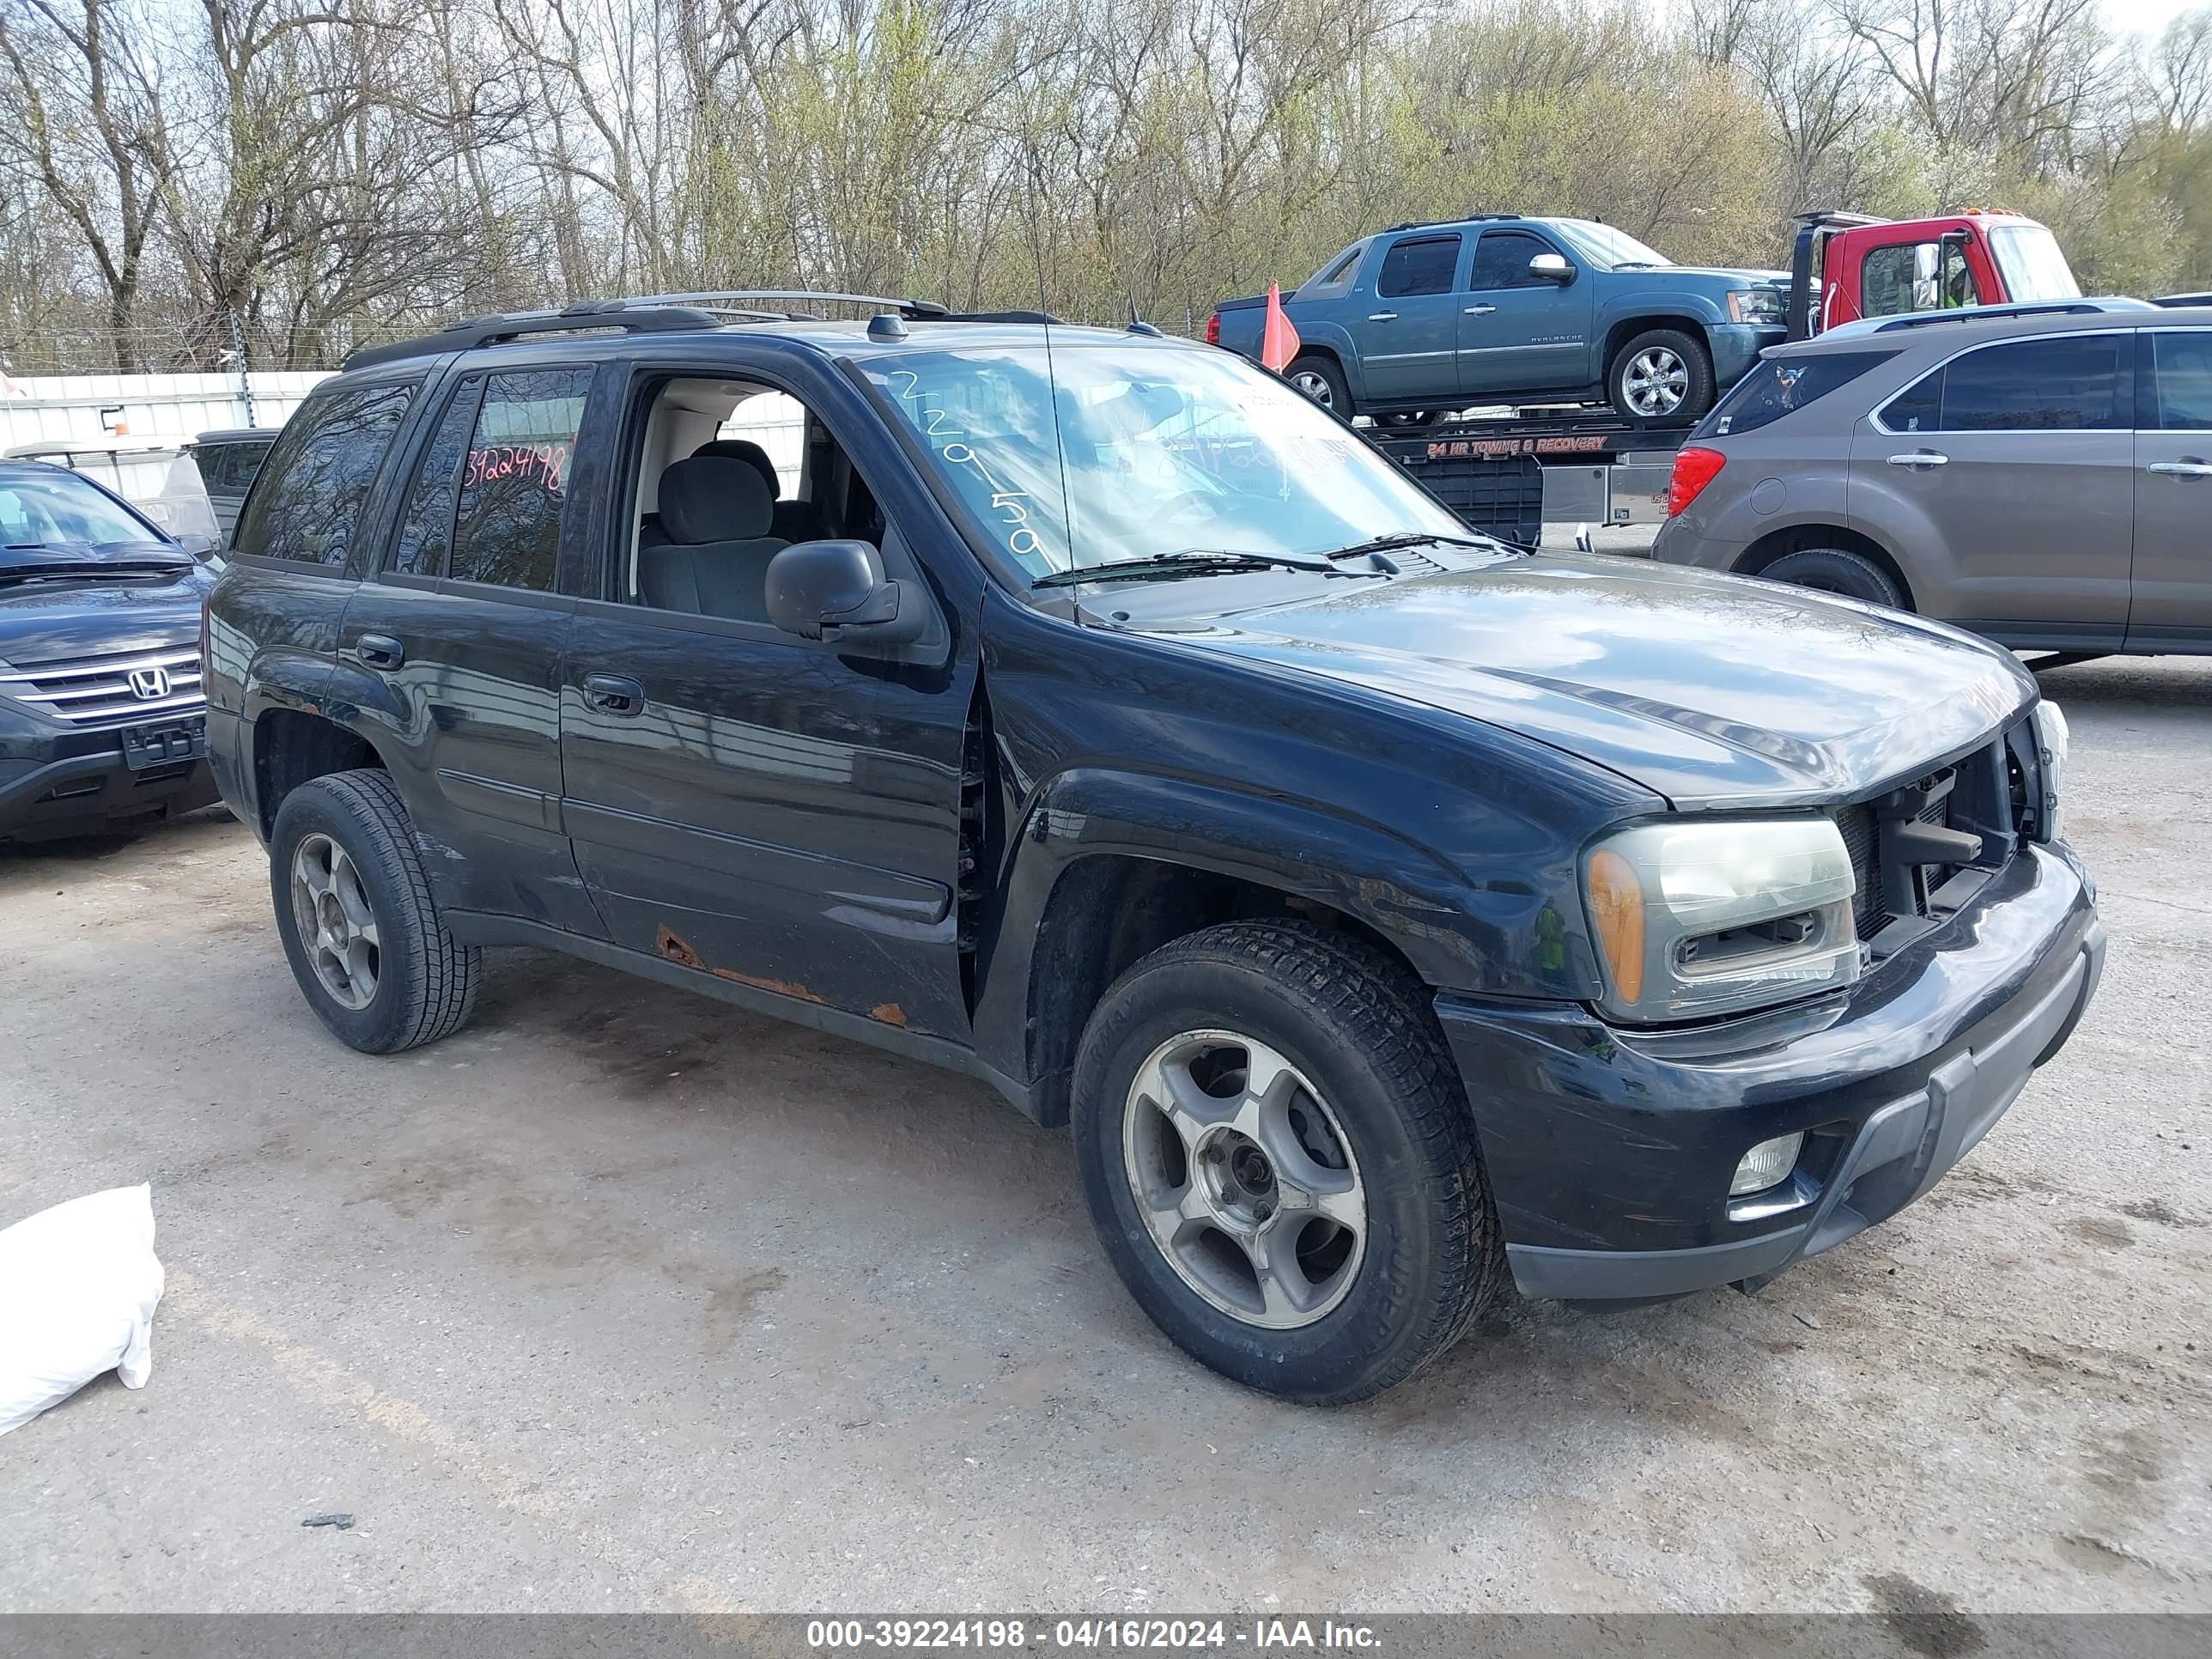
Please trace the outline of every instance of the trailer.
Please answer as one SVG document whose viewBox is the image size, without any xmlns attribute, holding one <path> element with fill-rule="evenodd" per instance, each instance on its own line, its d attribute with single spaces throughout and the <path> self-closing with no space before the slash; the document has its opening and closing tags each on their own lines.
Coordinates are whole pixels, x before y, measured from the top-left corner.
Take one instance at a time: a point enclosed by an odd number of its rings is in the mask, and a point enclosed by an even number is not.
<svg viewBox="0 0 2212 1659">
<path fill-rule="evenodd" d="M 1577 409 L 1511 409 L 1473 413 L 1425 427 L 1377 426 L 1365 435 L 1474 528 L 1522 545 L 1536 545 L 1546 523 L 1593 526 L 1662 522 L 1674 456 L 1687 436 L 1689 426 L 1640 426 L 1605 412 Z"/>
</svg>

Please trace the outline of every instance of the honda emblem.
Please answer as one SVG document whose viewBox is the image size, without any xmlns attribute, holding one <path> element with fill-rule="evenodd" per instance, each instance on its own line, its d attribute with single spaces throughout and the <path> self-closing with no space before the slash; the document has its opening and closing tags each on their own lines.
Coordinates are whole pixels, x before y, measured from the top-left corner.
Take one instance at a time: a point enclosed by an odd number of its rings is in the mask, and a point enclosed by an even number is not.
<svg viewBox="0 0 2212 1659">
<path fill-rule="evenodd" d="M 159 700 L 171 695 L 172 683 L 167 668 L 156 665 L 137 668 L 131 671 L 129 677 L 130 686 L 134 696 L 141 700 Z"/>
</svg>

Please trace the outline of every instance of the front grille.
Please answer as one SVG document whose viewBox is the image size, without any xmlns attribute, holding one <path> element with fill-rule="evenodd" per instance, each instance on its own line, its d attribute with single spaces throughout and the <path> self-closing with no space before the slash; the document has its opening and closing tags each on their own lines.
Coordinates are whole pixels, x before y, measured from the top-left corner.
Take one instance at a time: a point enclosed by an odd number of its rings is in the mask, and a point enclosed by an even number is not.
<svg viewBox="0 0 2212 1659">
<path fill-rule="evenodd" d="M 200 655 L 196 647 L 187 646 L 14 665 L 0 671 L 0 696 L 39 707 L 74 725 L 90 726 L 140 720 L 156 714 L 176 714 L 198 711 L 205 703 Z"/>
<path fill-rule="evenodd" d="M 1871 939 L 1888 920 L 1883 910 L 1877 856 L 1878 832 L 1875 808 L 1869 804 L 1844 807 L 1836 817 L 1852 866 L 1856 884 L 1853 908 L 1857 936 L 1862 939 Z"/>
<path fill-rule="evenodd" d="M 1858 937 L 1869 941 L 1896 921 L 1941 914 L 1941 904 L 1931 906 L 1930 896 L 1966 866 L 1944 863 L 1914 864 L 1900 853 L 1894 827 L 1908 819 L 1981 836 L 1982 855 L 1967 862 L 1984 870 L 2002 867 L 2027 833 L 2027 793 L 2021 785 L 2011 732 L 1992 739 L 1984 749 L 1881 798 L 1839 808 L 1834 815 L 1853 869 L 1856 888 L 1852 908 Z M 1894 910 L 1890 901 L 1897 893 L 1910 896 L 1906 908 Z M 1898 863 L 1886 883 L 1884 860 L 1893 858 Z M 1884 821 L 1894 826 L 1886 836 Z"/>
</svg>

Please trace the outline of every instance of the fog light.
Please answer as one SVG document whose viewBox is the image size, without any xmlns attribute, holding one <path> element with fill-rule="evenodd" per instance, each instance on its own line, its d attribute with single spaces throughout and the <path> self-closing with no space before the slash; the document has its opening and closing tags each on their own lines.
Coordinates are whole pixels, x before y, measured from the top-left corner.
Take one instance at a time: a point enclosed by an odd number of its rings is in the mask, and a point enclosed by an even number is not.
<svg viewBox="0 0 2212 1659">
<path fill-rule="evenodd" d="M 1754 1146 L 1739 1162 L 1729 1191 L 1730 1198 L 1764 1190 L 1785 1180 L 1796 1165 L 1803 1139 L 1802 1131 L 1767 1140 Z"/>
</svg>

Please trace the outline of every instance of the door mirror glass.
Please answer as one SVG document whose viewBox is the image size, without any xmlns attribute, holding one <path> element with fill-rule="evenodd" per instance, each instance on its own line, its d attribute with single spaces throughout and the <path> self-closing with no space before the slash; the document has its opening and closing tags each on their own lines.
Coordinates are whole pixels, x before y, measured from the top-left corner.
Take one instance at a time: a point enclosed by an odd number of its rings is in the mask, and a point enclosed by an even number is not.
<svg viewBox="0 0 2212 1659">
<path fill-rule="evenodd" d="M 1577 273 L 1577 268 L 1563 256 L 1555 252 L 1547 252 L 1534 256 L 1528 262 L 1528 270 L 1531 276 L 1564 286 L 1573 282 Z"/>
<path fill-rule="evenodd" d="M 874 642 L 896 643 L 920 640 L 927 626 L 927 606 L 918 595 L 908 595 L 904 583 L 885 580 L 880 554 L 867 543 L 855 540 L 823 540 L 795 544 L 775 553 L 767 568 L 765 604 L 769 619 L 779 629 L 811 640 L 865 639 Z"/>
</svg>

